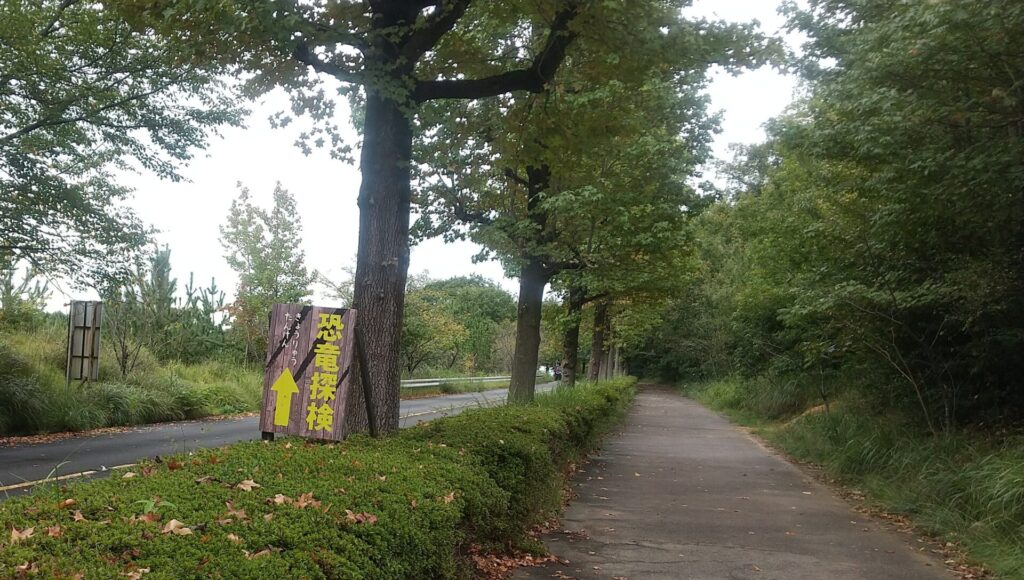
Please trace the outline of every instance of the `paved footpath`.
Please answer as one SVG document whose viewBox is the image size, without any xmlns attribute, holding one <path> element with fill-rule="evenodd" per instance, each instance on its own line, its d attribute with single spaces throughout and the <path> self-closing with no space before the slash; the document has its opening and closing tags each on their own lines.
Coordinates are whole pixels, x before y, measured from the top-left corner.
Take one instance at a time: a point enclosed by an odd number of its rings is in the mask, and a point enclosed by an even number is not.
<svg viewBox="0 0 1024 580">
<path fill-rule="evenodd" d="M 912 536 L 893 532 L 855 512 L 832 492 L 716 414 L 668 389 L 644 387 L 620 434 L 610 436 L 602 451 L 577 473 L 572 484 L 577 494 L 563 518 L 563 531 L 544 538 L 553 554 L 570 563 L 518 569 L 515 578 L 621 578 L 830 580 L 835 579 L 953 579 L 953 575 Z"/>
</svg>

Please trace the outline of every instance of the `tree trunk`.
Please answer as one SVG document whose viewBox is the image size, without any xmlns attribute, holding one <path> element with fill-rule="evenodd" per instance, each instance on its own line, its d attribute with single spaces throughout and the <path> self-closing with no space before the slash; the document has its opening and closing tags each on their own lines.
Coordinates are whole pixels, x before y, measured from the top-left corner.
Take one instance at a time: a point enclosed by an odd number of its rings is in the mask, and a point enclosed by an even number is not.
<svg viewBox="0 0 1024 580">
<path fill-rule="evenodd" d="M 570 286 L 567 301 L 569 326 L 566 330 L 563 341 L 563 356 L 562 369 L 563 385 L 570 387 L 575 386 L 579 364 L 579 339 L 582 307 L 584 302 L 584 290 L 577 286 Z"/>
<path fill-rule="evenodd" d="M 357 323 L 364 346 L 377 434 L 396 432 L 399 422 L 400 382 L 400 343 L 406 280 L 409 262 L 410 168 L 412 141 L 411 123 L 395 101 L 370 91 L 366 98 L 364 136 L 360 162 L 362 177 L 358 200 L 360 210 L 357 259 L 353 305 L 358 311 Z M 348 394 L 346 409 L 346 433 L 365 431 L 369 425 L 363 389 L 354 387 Z"/>
<path fill-rule="evenodd" d="M 596 304 L 594 315 L 594 325 L 590 358 L 588 365 L 588 380 L 593 381 L 599 380 L 605 346 L 605 334 L 608 322 L 608 303 L 603 301 Z"/>
<path fill-rule="evenodd" d="M 521 272 L 518 305 L 515 350 L 509 394 L 509 402 L 520 404 L 532 402 L 534 396 L 540 341 L 541 313 L 544 290 L 548 280 L 548 275 L 539 259 L 531 258 L 526 261 Z"/>
</svg>

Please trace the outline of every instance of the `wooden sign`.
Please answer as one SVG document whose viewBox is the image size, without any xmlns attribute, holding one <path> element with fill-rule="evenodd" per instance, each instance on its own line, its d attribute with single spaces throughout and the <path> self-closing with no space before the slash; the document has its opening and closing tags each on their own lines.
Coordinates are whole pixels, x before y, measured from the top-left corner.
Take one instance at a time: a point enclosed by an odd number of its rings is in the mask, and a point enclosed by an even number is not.
<svg viewBox="0 0 1024 580">
<path fill-rule="evenodd" d="M 353 361 L 356 350 L 354 333 L 357 311 L 349 309 L 331 308 L 294 304 L 275 304 L 272 310 L 270 321 L 270 339 L 265 373 L 260 425 L 263 433 L 275 433 L 322 439 L 339 440 L 345 436 L 344 423 L 348 390 L 352 384 Z"/>
<path fill-rule="evenodd" d="M 66 370 L 66 385 L 72 381 L 96 381 L 99 377 L 100 333 L 102 314 L 102 303 L 97 301 L 71 301 L 69 315 L 68 352 Z"/>
</svg>

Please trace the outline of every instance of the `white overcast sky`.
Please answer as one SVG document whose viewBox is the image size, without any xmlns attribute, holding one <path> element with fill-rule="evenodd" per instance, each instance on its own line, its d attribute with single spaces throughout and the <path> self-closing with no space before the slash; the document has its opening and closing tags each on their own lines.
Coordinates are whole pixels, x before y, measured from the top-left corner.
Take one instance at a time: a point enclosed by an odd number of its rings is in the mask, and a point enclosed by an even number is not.
<svg viewBox="0 0 1024 580">
<path fill-rule="evenodd" d="M 218 226 L 224 222 L 239 181 L 249 187 L 256 202 L 269 206 L 274 185 L 278 181 L 295 196 L 299 210 L 295 222 L 302 227 L 307 266 L 340 280 L 342 267 L 354 263 L 357 242 L 358 212 L 356 201 L 360 178 L 357 166 L 334 160 L 321 150 L 305 157 L 294 145 L 296 129 L 271 129 L 266 117 L 288 106 L 284 94 L 271 94 L 255 106 L 245 128 L 226 130 L 182 172 L 189 181 L 173 183 L 148 174 L 126 175 L 123 182 L 137 190 L 130 203 L 142 220 L 157 229 L 156 242 L 170 246 L 173 272 L 182 288 L 193 271 L 199 285 L 208 284 L 212 276 L 231 298 L 237 279 L 224 261 Z M 713 110 L 722 112 L 721 131 L 714 143 L 715 154 L 724 158 L 729 143 L 754 143 L 764 139 L 762 123 L 779 114 L 792 100 L 796 80 L 766 67 L 735 76 L 716 72 L 709 90 Z M 433 279 L 476 273 L 499 282 L 509 291 L 517 293 L 516 281 L 505 278 L 501 266 L 495 262 L 474 264 L 471 259 L 479 249 L 469 242 L 448 244 L 438 239 L 422 243 L 412 250 L 410 274 L 428 272 Z M 776 12 L 778 0 L 696 0 L 686 15 L 741 22 L 758 20 L 764 32 L 777 33 L 784 21 Z M 51 300 L 51 307 L 59 309 L 70 298 L 89 299 L 95 297 L 62 284 Z"/>
</svg>

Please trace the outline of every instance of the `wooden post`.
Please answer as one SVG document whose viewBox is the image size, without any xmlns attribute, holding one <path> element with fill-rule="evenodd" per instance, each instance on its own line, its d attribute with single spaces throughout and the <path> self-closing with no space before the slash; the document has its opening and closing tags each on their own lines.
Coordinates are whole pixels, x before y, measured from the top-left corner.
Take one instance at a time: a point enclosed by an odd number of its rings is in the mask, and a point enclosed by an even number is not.
<svg viewBox="0 0 1024 580">
<path fill-rule="evenodd" d="M 376 410 L 374 407 L 372 396 L 372 386 L 370 382 L 368 361 L 365 352 L 360 326 L 357 322 L 355 332 L 357 364 L 360 372 L 360 383 L 362 384 L 363 394 L 366 406 L 369 429 L 371 436 L 376 438 L 378 435 L 378 426 L 376 420 Z"/>
</svg>

